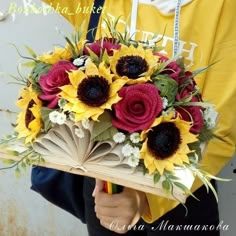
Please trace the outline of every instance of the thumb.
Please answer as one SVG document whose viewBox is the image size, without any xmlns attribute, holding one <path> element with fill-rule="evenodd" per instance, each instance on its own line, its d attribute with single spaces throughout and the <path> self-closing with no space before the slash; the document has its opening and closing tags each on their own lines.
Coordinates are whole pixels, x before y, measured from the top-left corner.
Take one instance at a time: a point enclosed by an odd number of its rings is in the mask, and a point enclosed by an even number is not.
<svg viewBox="0 0 236 236">
<path fill-rule="evenodd" d="M 99 179 L 96 179 L 95 187 L 93 191 L 92 196 L 95 197 L 97 191 L 98 192 L 102 192 L 104 188 L 104 181 Z"/>
</svg>

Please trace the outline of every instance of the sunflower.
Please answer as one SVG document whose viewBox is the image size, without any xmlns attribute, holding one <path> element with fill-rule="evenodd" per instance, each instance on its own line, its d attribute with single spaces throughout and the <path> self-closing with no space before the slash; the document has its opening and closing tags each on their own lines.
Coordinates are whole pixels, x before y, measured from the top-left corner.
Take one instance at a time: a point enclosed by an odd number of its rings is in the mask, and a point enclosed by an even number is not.
<svg viewBox="0 0 236 236">
<path fill-rule="evenodd" d="M 150 80 L 150 76 L 155 69 L 157 64 L 158 58 L 160 57 L 153 55 L 152 49 L 145 49 L 140 45 L 136 48 L 132 45 L 128 47 L 123 45 L 120 50 L 115 51 L 113 56 L 111 59 L 111 69 L 113 73 L 119 77 L 126 78 L 124 79 L 128 80 L 127 84 L 129 84 L 142 83 Z"/>
<path fill-rule="evenodd" d="M 18 114 L 16 130 L 18 133 L 18 138 L 25 138 L 25 143 L 28 143 L 35 139 L 42 127 L 41 112 L 40 112 L 42 105 L 41 101 L 38 98 L 38 94 L 33 91 L 32 86 L 28 87 L 26 87 L 21 91 L 19 100 L 17 101 L 16 105 L 23 110 Z"/>
<path fill-rule="evenodd" d="M 99 64 L 98 68 L 92 61 L 88 61 L 85 72 L 79 70 L 73 71 L 69 73 L 69 79 L 71 84 L 60 87 L 61 91 L 60 96 L 65 99 L 67 103 L 64 108 L 65 111 L 75 112 L 75 120 L 80 121 L 84 119 L 92 118 L 93 120 L 97 120 L 99 116 L 103 113 L 105 109 L 110 109 L 113 104 L 118 102 L 121 98 L 118 96 L 118 92 L 122 86 L 127 82 L 123 79 L 119 79 L 112 81 L 114 75 L 110 73 L 109 68 L 106 68 L 104 63 Z"/>
<path fill-rule="evenodd" d="M 73 53 L 72 55 L 71 47 L 67 44 L 65 48 L 63 48 L 55 47 L 53 52 L 49 52 L 45 53 L 44 54 L 37 57 L 38 60 L 45 63 L 50 64 L 54 64 L 61 60 L 69 60 L 73 58 Z M 76 52 L 78 55 L 78 57 L 80 52 L 83 48 L 85 43 L 85 41 L 79 41 L 75 47 L 76 48 Z"/>
<path fill-rule="evenodd" d="M 197 141 L 197 137 L 189 131 L 191 127 L 192 123 L 181 120 L 179 116 L 172 118 L 172 114 L 168 116 L 162 116 L 156 119 L 149 130 L 143 131 L 141 135 L 142 139 L 144 142 L 140 151 L 141 155 L 141 159 L 144 159 L 144 165 L 148 170 L 150 174 L 151 174 L 157 170 L 162 176 L 164 170 L 173 171 L 175 165 L 183 167 L 184 163 L 189 163 L 188 153 L 193 152 L 189 148 L 187 144 L 192 143 Z"/>
</svg>

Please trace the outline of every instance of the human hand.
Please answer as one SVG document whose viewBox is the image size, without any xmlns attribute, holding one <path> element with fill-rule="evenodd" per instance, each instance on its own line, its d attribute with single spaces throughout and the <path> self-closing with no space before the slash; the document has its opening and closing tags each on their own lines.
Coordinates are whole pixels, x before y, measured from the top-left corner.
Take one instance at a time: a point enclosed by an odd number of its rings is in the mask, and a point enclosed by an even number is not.
<svg viewBox="0 0 236 236">
<path fill-rule="evenodd" d="M 96 179 L 96 185 L 93 194 L 94 199 L 95 197 L 95 210 L 97 218 L 99 219 L 102 226 L 108 229 L 117 233 L 124 234 L 134 226 L 138 221 L 144 212 L 148 210 L 148 205 L 145 193 L 132 189 L 124 187 L 123 192 L 116 194 L 108 194 L 103 191 L 104 181 Z"/>
</svg>

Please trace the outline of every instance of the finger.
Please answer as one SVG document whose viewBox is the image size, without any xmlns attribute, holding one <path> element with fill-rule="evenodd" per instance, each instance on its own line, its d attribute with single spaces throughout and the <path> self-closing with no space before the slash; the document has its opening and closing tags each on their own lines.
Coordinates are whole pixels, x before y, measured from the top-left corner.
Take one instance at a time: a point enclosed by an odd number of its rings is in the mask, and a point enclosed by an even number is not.
<svg viewBox="0 0 236 236">
<path fill-rule="evenodd" d="M 95 197 L 96 193 L 102 191 L 103 191 L 104 185 L 104 181 L 97 179 L 96 178 L 95 186 L 93 191 L 92 196 Z"/>
<path fill-rule="evenodd" d="M 122 200 L 122 199 L 119 198 L 118 194 L 110 194 L 103 192 L 99 192 L 98 190 L 95 194 L 95 200 L 94 200 L 96 205 L 98 205 L 102 207 L 118 207 L 120 204 Z"/>
<path fill-rule="evenodd" d="M 96 186 L 99 192 L 102 191 L 103 191 L 104 187 L 104 181 L 99 179 L 96 179 Z"/>
<path fill-rule="evenodd" d="M 103 206 L 95 205 L 94 209 L 96 214 L 97 218 L 99 218 L 99 219 L 103 217 L 119 217 L 120 215 L 120 214 L 117 207 L 107 207 Z"/>
</svg>

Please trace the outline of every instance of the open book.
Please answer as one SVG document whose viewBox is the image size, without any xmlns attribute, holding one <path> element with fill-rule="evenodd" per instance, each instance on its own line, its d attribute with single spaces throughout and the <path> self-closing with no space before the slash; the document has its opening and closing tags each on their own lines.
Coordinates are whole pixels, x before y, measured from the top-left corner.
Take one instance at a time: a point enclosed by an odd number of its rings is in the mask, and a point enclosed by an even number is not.
<svg viewBox="0 0 236 236">
<path fill-rule="evenodd" d="M 89 127 L 84 128 L 81 123 L 68 122 L 64 124 L 55 126 L 46 134 L 42 135 L 32 144 L 35 151 L 41 154 L 46 162 L 46 166 L 51 167 L 73 173 L 94 177 L 113 182 L 114 183 L 162 196 L 172 199 L 177 199 L 182 202 L 185 202 L 187 196 L 182 190 L 174 187 L 173 196 L 169 195 L 167 196 L 162 187 L 162 179 L 154 185 L 153 176 L 146 174 L 144 176 L 142 167 L 138 167 L 134 169 L 129 166 L 126 159 L 121 152 L 122 145 L 118 144 L 111 140 L 105 141 L 92 141 L 91 136 L 93 129 L 93 122 L 90 122 Z M 194 180 L 192 173 L 188 170 L 183 168 L 176 168 L 175 175 L 180 179 L 177 181 L 183 184 L 190 189 Z"/>
</svg>

